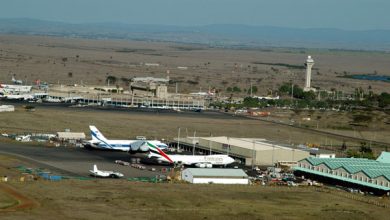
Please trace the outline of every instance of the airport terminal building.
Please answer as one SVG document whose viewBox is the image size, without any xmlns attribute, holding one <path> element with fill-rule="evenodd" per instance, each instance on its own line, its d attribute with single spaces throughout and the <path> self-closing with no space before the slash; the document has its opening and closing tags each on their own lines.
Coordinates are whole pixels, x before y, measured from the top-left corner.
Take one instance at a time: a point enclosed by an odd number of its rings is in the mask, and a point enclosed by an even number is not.
<svg viewBox="0 0 390 220">
<path fill-rule="evenodd" d="M 252 138 L 235 138 L 223 136 L 218 137 L 198 137 L 194 138 L 190 137 L 184 138 L 180 138 L 179 143 L 180 143 L 180 147 L 190 151 L 195 147 L 197 151 L 206 154 L 214 153 L 223 154 L 228 154 L 232 157 L 241 161 L 247 166 L 255 165 L 256 166 L 269 166 L 278 163 L 291 162 L 293 163 L 310 156 L 309 152 L 273 143 L 264 139 Z"/>
<path fill-rule="evenodd" d="M 318 158 L 310 157 L 299 161 L 297 166 L 294 168 L 295 172 L 309 178 L 317 179 L 323 182 L 328 182 L 337 185 L 341 185 L 354 188 L 360 188 L 367 189 L 371 191 L 376 191 L 381 193 L 390 191 L 390 152 L 384 152 L 375 160 L 371 160 L 363 158 Z"/>
</svg>

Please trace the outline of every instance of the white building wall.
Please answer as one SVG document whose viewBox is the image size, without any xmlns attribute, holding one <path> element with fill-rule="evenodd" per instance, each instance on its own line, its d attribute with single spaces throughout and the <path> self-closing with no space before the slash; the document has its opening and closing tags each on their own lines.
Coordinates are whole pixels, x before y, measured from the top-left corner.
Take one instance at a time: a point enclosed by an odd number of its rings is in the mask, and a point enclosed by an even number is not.
<svg viewBox="0 0 390 220">
<path fill-rule="evenodd" d="M 334 153 L 332 154 L 317 154 L 316 157 L 319 158 L 335 158 L 336 157 Z"/>
<path fill-rule="evenodd" d="M 249 180 L 248 179 L 244 179 L 240 178 L 241 179 L 225 178 L 195 178 L 197 177 L 193 178 L 192 183 L 197 184 L 211 184 L 209 183 L 218 184 L 249 184 Z"/>
<path fill-rule="evenodd" d="M 186 169 L 182 171 L 182 180 L 192 183 L 197 184 L 207 184 L 211 183 L 216 184 L 249 184 L 249 179 L 245 178 L 228 178 L 208 177 L 203 177 L 201 178 L 193 177 L 192 173 L 187 169 Z"/>
<path fill-rule="evenodd" d="M 15 109 L 13 105 L 1 105 L 0 108 L 0 112 L 11 112 L 15 111 Z"/>
</svg>

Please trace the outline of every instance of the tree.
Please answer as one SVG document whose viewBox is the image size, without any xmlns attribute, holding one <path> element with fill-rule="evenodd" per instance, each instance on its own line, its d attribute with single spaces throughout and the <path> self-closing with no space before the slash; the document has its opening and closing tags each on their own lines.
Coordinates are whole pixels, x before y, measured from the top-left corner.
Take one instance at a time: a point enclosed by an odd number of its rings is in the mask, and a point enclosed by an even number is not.
<svg viewBox="0 0 390 220">
<path fill-rule="evenodd" d="M 228 83 L 229 82 L 224 80 L 220 83 L 224 86 L 226 86 Z"/>
<path fill-rule="evenodd" d="M 347 147 L 345 140 L 344 140 L 341 146 L 341 150 L 344 151 L 348 148 Z"/>
<path fill-rule="evenodd" d="M 291 90 L 292 84 L 290 83 L 284 83 L 283 85 L 279 87 L 279 90 L 278 90 L 280 94 L 291 94 Z"/>
<path fill-rule="evenodd" d="M 303 92 L 303 99 L 308 100 L 314 100 L 316 98 L 316 94 L 312 91 L 306 91 L 308 92 Z"/>
<path fill-rule="evenodd" d="M 235 86 L 234 86 L 232 90 L 233 92 L 237 93 L 241 92 L 241 89 L 239 87 Z"/>
<path fill-rule="evenodd" d="M 117 77 L 110 75 L 106 77 L 106 83 L 109 84 L 115 84 L 117 80 Z"/>
<path fill-rule="evenodd" d="M 373 117 L 372 115 L 368 115 L 356 114 L 357 115 L 353 115 L 353 122 L 356 123 L 370 123 L 372 121 Z"/>
<path fill-rule="evenodd" d="M 298 85 L 294 85 L 293 90 L 293 97 L 296 98 L 301 99 L 305 99 L 305 94 L 303 93 L 305 93 L 302 88 L 301 89 Z M 289 94 L 291 95 L 292 90 L 291 92 L 290 90 Z M 291 91 L 291 86 L 290 89 Z"/>
<path fill-rule="evenodd" d="M 385 92 L 383 93 L 381 93 L 378 98 L 378 106 L 382 108 L 386 107 L 386 106 L 390 105 L 390 94 L 389 94 Z"/>
<path fill-rule="evenodd" d="M 372 150 L 368 145 L 367 147 L 365 142 L 362 142 L 360 147 L 359 151 L 350 149 L 348 150 L 347 151 L 347 157 L 364 158 L 373 159 L 375 158 Z"/>
<path fill-rule="evenodd" d="M 250 87 L 247 91 L 247 94 L 250 94 L 251 93 L 251 89 L 252 87 L 252 94 L 256 94 L 258 90 L 257 86 L 254 86 Z"/>
<path fill-rule="evenodd" d="M 197 81 L 191 80 L 187 80 L 187 83 L 189 84 L 196 85 L 200 83 Z"/>
<path fill-rule="evenodd" d="M 257 107 L 259 103 L 258 99 L 257 98 L 247 97 L 245 99 L 244 97 L 243 105 L 246 107 Z"/>
<path fill-rule="evenodd" d="M 65 65 L 66 67 L 66 63 L 68 60 L 68 58 L 64 57 L 62 59 L 64 67 Z"/>
</svg>

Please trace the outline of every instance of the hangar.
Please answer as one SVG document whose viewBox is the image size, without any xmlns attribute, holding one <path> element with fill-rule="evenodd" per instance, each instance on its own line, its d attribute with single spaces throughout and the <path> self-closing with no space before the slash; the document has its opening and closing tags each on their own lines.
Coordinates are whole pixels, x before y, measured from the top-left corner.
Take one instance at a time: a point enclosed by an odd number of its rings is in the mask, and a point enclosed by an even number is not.
<svg viewBox="0 0 390 220">
<path fill-rule="evenodd" d="M 362 188 L 384 192 L 390 192 L 390 152 L 382 152 L 380 156 L 376 160 L 372 160 L 364 158 L 316 158 L 310 157 L 299 161 L 297 166 L 293 168 L 297 173 L 301 173 L 303 175 L 329 182 L 333 182 L 336 184 Z"/>
<path fill-rule="evenodd" d="M 212 184 L 210 183 L 217 184 L 249 184 L 248 175 L 241 169 L 230 169 L 214 168 L 210 169 L 200 168 L 188 168 L 182 171 L 182 180 L 192 183 L 197 184 Z"/>
<path fill-rule="evenodd" d="M 67 141 L 71 140 L 75 140 L 80 141 L 85 139 L 86 137 L 85 133 L 81 132 L 57 132 L 57 135 L 56 135 L 58 139 L 63 141 L 67 140 Z"/>
<path fill-rule="evenodd" d="M 296 162 L 310 156 L 309 152 L 271 142 L 264 139 L 254 138 L 235 138 L 223 136 L 218 137 L 194 137 L 180 138 L 180 147 L 190 151 L 195 147 L 197 151 L 205 154 L 216 153 L 228 154 L 236 159 L 241 160 L 245 165 L 250 166 L 252 165 L 257 166 L 267 166 L 282 162 Z"/>
</svg>

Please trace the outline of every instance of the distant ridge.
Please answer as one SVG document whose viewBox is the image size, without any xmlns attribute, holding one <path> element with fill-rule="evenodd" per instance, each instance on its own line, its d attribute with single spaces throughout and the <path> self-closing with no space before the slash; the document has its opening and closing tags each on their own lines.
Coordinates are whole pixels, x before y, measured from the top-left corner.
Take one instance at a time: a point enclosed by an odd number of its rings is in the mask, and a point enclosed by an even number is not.
<svg viewBox="0 0 390 220">
<path fill-rule="evenodd" d="M 111 23 L 90 23 L 76 24 L 38 20 L 25 18 L 17 18 L 13 19 L 0 19 L 0 33 L 7 34 L 59 36 L 99 39 L 117 39 L 146 40 L 204 44 L 212 46 L 225 47 L 284 47 L 307 48 L 320 48 L 354 50 L 369 50 L 390 51 L 390 30 L 349 31 L 351 30 L 329 29 L 311 28 L 307 29 L 259 26 L 220 24 L 201 26 L 146 25 Z"/>
</svg>

